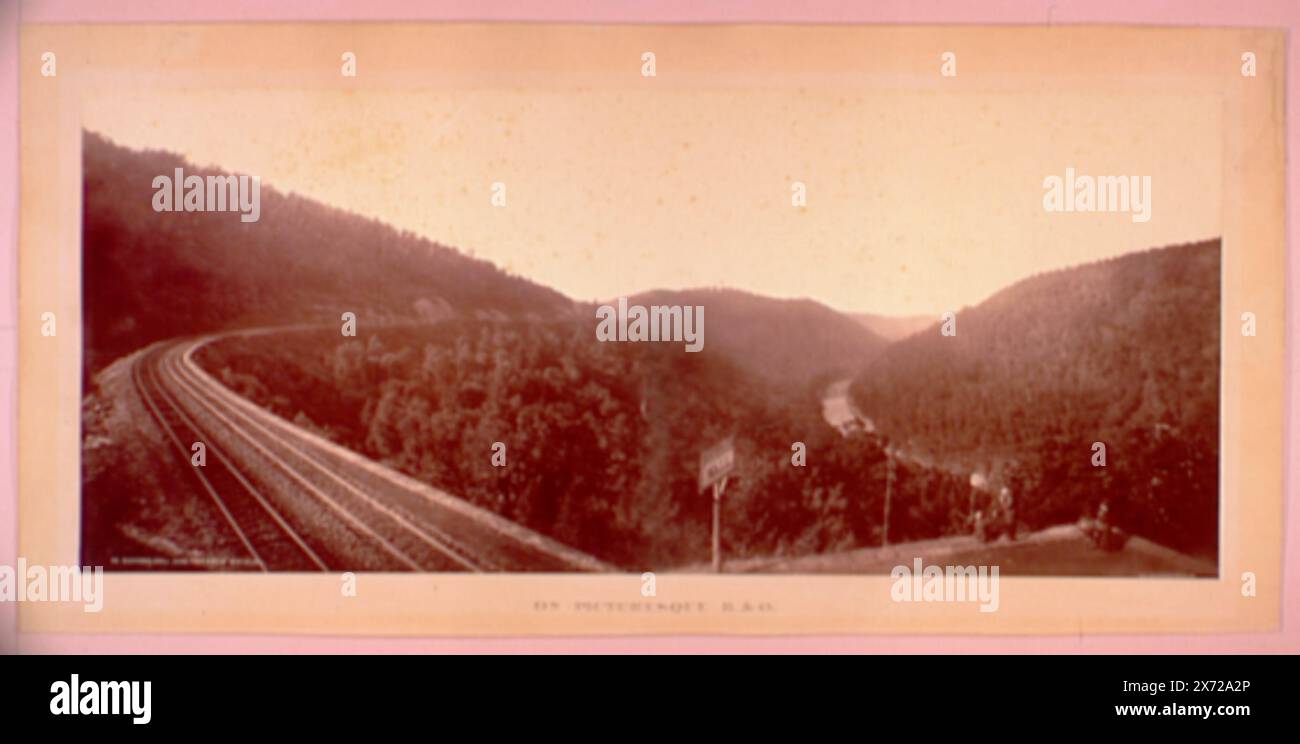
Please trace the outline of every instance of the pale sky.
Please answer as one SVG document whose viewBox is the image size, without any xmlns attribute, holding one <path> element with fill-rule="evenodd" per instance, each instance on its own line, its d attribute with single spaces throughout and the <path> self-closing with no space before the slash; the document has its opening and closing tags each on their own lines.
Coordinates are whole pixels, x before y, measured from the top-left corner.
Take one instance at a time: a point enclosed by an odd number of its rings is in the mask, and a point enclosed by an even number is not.
<svg viewBox="0 0 1300 744">
<path fill-rule="evenodd" d="M 129 147 L 170 149 L 201 165 L 261 176 L 262 183 L 381 220 L 491 261 L 580 300 L 605 299 L 656 288 L 727 286 L 777 297 L 809 297 L 841 310 L 897 315 L 934 314 L 971 305 L 1027 275 L 1146 248 L 1220 235 L 1221 101 L 1186 85 L 1158 91 L 1109 86 L 1097 77 L 1018 85 L 939 87 L 933 78 L 914 83 L 896 74 L 808 77 L 816 84 L 736 73 L 641 77 L 636 53 L 625 76 L 604 74 L 596 86 L 580 75 L 553 74 L 540 83 L 512 84 L 508 75 L 478 76 L 377 76 L 374 58 L 362 52 L 358 79 L 270 85 L 256 75 L 220 75 L 200 86 L 127 73 L 107 77 L 84 95 L 83 125 Z M 1043 211 L 1043 179 L 1068 168 L 1087 175 L 1148 175 L 1152 181 L 1152 219 L 1137 225 L 1125 214 L 1054 214 Z M 582 43 L 605 48 L 589 35 L 568 36 L 562 57 L 567 64 L 582 66 Z M 793 181 L 807 184 L 807 209 L 790 206 Z M 492 182 L 506 183 L 507 207 L 490 205 Z M 544 36 L 566 39 L 562 26 Z M 323 64 L 336 77 L 337 62 Z"/>
</svg>

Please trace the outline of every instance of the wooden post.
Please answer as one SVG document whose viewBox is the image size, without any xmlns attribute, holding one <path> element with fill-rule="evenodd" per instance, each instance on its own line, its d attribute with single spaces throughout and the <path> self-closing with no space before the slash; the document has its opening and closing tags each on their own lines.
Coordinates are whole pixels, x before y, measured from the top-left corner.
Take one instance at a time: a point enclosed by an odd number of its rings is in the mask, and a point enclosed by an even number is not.
<svg viewBox="0 0 1300 744">
<path fill-rule="evenodd" d="M 703 491 L 706 486 L 711 486 L 713 499 L 712 556 L 713 571 L 719 574 L 722 570 L 721 520 L 722 498 L 724 494 L 728 476 L 735 466 L 734 435 L 728 437 L 720 443 L 701 452 L 699 460 L 699 490 Z"/>
<path fill-rule="evenodd" d="M 725 489 L 726 477 L 713 484 L 713 523 L 712 546 L 712 564 L 714 573 L 722 573 L 722 555 L 720 538 L 721 528 L 721 512 L 722 496 Z"/>
<path fill-rule="evenodd" d="M 886 546 L 890 543 L 888 538 L 892 495 L 892 485 L 894 477 L 894 464 L 892 453 L 886 450 L 887 458 L 887 477 L 882 532 L 882 546 Z"/>
</svg>

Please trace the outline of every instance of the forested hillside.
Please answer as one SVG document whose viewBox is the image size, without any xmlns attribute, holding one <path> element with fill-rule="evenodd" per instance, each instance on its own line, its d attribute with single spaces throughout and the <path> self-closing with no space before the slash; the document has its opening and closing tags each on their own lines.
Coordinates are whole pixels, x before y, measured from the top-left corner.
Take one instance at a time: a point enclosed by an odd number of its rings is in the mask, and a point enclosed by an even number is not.
<svg viewBox="0 0 1300 744">
<path fill-rule="evenodd" d="M 1027 515 L 1041 523 L 1071 521 L 1106 497 L 1133 530 L 1163 543 L 1204 554 L 1215 552 L 1217 543 L 1219 398 L 1220 245 L 1218 240 L 1141 252 L 1027 279 L 958 314 L 956 337 L 943 337 L 937 328 L 898 342 L 857 378 L 852 390 L 857 407 L 906 451 L 955 468 L 1008 473 L 1024 493 Z M 1105 443 L 1109 462 L 1103 469 L 1091 466 L 1092 442 Z"/>
<path fill-rule="evenodd" d="M 161 151 L 138 152 L 118 146 L 96 133 L 84 132 L 83 266 L 86 373 L 91 373 L 118 356 L 159 339 L 247 325 L 276 325 L 292 323 L 338 323 L 342 311 L 355 312 L 363 323 L 475 313 L 546 316 L 572 308 L 565 296 L 524 279 L 507 275 L 489 263 L 366 218 L 261 185 L 259 221 L 243 223 L 236 212 L 154 212 L 152 179 L 181 167 L 186 175 L 218 174 Z"/>
<path fill-rule="evenodd" d="M 818 417 L 815 397 L 795 403 L 723 357 L 686 353 L 676 344 L 595 343 L 587 322 L 519 323 L 451 321 L 432 328 L 385 329 L 344 340 L 336 331 L 225 339 L 203 349 L 197 360 L 233 389 L 286 418 L 404 472 L 571 545 L 627 568 L 668 567 L 709 560 L 710 498 L 696 489 L 699 450 L 735 433 L 739 467 L 726 492 L 725 548 L 728 556 L 797 555 L 878 544 L 886 473 L 882 444 L 866 434 L 843 438 Z M 967 491 L 963 479 L 919 468 L 899 468 L 890 534 L 893 539 L 913 539 L 960 531 Z M 794 441 L 807 445 L 807 467 L 795 467 L 790 460 Z M 491 465 L 492 443 L 507 445 L 507 467 Z"/>
<path fill-rule="evenodd" d="M 516 316 L 547 318 L 579 312 L 576 306 L 559 293 L 415 235 L 262 184 L 260 220 L 244 224 L 234 212 L 154 212 L 152 179 L 181 167 L 187 175 L 219 174 L 162 151 L 139 152 L 118 146 L 96 133 L 83 133 L 84 202 L 83 223 L 86 371 L 91 373 L 118 356 L 162 338 L 256 325 L 335 324 L 343 311 L 351 311 L 368 324 L 399 320 Z M 730 290 L 655 291 L 630 300 L 641 304 L 702 304 L 706 306 L 706 354 L 727 356 L 769 380 L 797 386 L 834 374 L 847 374 L 874 358 L 886 342 L 848 318 L 810 300 L 778 300 Z"/>
</svg>

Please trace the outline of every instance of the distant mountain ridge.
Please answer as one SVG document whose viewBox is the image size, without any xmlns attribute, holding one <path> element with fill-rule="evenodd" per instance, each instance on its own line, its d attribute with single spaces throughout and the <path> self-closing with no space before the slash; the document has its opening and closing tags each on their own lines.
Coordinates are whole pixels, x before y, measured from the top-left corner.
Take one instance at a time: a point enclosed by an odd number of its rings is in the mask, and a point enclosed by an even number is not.
<svg viewBox="0 0 1300 744">
<path fill-rule="evenodd" d="M 938 316 L 923 315 L 909 316 L 890 316 L 862 313 L 849 315 L 869 330 L 891 343 L 908 337 L 940 322 Z"/>
<path fill-rule="evenodd" d="M 800 387 L 814 382 L 854 373 L 877 357 L 889 343 L 848 316 L 809 299 L 775 299 L 733 289 L 707 288 L 683 290 L 655 290 L 630 297 L 628 303 L 644 305 L 699 305 L 704 307 L 706 336 L 703 353 L 721 353 L 769 382 Z"/>
</svg>

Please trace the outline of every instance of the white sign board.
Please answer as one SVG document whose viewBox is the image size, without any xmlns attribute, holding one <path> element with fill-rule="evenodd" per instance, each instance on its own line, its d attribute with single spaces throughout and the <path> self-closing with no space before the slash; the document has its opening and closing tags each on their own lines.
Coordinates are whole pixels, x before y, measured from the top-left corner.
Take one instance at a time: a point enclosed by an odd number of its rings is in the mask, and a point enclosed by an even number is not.
<svg viewBox="0 0 1300 744">
<path fill-rule="evenodd" d="M 725 477 L 734 469 L 735 463 L 734 437 L 728 437 L 726 440 L 703 451 L 700 456 L 699 485 L 700 490 L 707 488 Z"/>
</svg>

